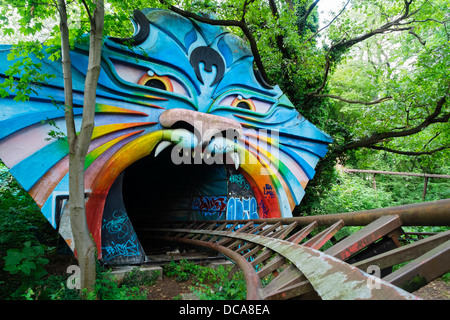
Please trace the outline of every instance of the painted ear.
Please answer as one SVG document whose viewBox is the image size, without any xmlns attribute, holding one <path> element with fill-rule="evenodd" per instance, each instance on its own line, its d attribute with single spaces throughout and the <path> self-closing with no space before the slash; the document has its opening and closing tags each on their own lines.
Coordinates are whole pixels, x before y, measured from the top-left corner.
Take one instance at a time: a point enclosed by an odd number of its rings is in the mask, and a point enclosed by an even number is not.
<svg viewBox="0 0 450 320">
<path fill-rule="evenodd" d="M 148 20 L 144 13 L 139 10 L 134 10 L 133 15 L 133 19 L 137 26 L 137 31 L 132 37 L 128 38 L 121 38 L 109 37 L 109 39 L 119 44 L 135 46 L 142 44 L 148 37 L 150 33 L 150 25 Z"/>
<path fill-rule="evenodd" d="M 204 84 L 201 74 L 199 65 L 202 61 L 204 64 L 204 70 L 207 72 L 212 72 L 212 65 L 216 66 L 217 72 L 214 80 L 211 86 L 212 86 L 219 82 L 222 78 L 225 72 L 225 65 L 223 59 L 219 53 L 210 47 L 202 46 L 203 47 L 198 47 L 191 52 L 190 62 L 192 66 L 199 81 Z"/>
<path fill-rule="evenodd" d="M 273 88 L 273 86 L 272 86 L 265 81 L 261 74 L 259 70 L 255 69 L 253 69 L 256 79 L 263 88 L 272 90 Z"/>
</svg>

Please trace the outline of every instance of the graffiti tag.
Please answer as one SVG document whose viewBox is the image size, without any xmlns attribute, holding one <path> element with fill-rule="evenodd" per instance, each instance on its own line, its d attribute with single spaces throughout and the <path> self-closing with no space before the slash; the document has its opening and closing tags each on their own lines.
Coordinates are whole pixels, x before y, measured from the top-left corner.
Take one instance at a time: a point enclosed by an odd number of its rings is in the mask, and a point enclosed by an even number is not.
<svg viewBox="0 0 450 320">
<path fill-rule="evenodd" d="M 225 196 L 201 196 L 194 199 L 192 208 L 197 210 L 208 211 L 225 211 L 227 203 L 227 197 Z"/>
<path fill-rule="evenodd" d="M 267 196 L 273 199 L 274 197 L 275 199 L 275 194 L 271 185 L 267 184 L 263 187 L 263 190 L 264 194 L 267 198 Z"/>
<path fill-rule="evenodd" d="M 227 220 L 231 220 L 254 219 L 258 219 L 257 206 L 256 198 L 252 197 L 247 199 L 243 199 L 231 197 L 228 201 L 227 208 L 227 214 L 226 216 Z"/>
<path fill-rule="evenodd" d="M 122 239 L 129 235 L 129 230 L 128 223 L 129 219 L 128 216 L 125 211 L 120 210 L 116 210 L 112 215 L 113 219 L 105 222 L 102 227 L 102 228 L 107 230 L 109 233 L 116 234 L 118 239 Z"/>
<path fill-rule="evenodd" d="M 267 218 L 269 215 L 269 210 L 266 206 L 262 198 L 259 203 L 260 211 L 262 214 L 262 218 Z"/>
<path fill-rule="evenodd" d="M 230 176 L 229 180 L 230 182 L 238 184 L 241 187 L 245 188 L 246 190 L 250 190 L 250 186 L 247 182 L 242 174 L 234 174 Z"/>
<path fill-rule="evenodd" d="M 136 234 L 130 239 L 128 240 L 124 243 L 116 243 L 112 242 L 112 244 L 108 246 L 102 247 L 102 249 L 106 253 L 104 257 L 102 258 L 105 260 L 110 260 L 118 256 L 135 256 L 140 255 Z"/>
</svg>

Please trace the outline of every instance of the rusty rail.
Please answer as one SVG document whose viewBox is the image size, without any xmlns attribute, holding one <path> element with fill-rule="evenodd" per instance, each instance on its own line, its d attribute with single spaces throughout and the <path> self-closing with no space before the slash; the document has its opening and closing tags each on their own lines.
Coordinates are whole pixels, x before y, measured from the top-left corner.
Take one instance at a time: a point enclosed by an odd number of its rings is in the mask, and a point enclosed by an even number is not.
<svg viewBox="0 0 450 320">
<path fill-rule="evenodd" d="M 398 215 L 401 219 L 404 226 L 450 226 L 450 199 L 434 201 L 399 206 L 384 208 L 353 212 L 311 216 L 304 216 L 288 218 L 256 219 L 252 220 L 255 223 L 259 223 L 266 222 L 271 224 L 279 222 L 286 224 L 295 222 L 301 226 L 305 226 L 315 221 L 320 225 L 330 225 L 340 220 L 344 222 L 346 226 L 364 226 L 385 215 Z M 234 222 L 244 223 L 248 220 L 231 220 Z"/>
<path fill-rule="evenodd" d="M 222 253 L 235 262 L 243 272 L 247 283 L 247 299 L 278 299 L 301 298 L 339 299 L 417 299 L 411 292 L 445 273 L 450 271 L 450 231 L 432 234 L 412 243 L 406 243 L 402 226 L 409 225 L 450 225 L 450 199 L 428 203 L 342 214 L 281 219 L 268 219 L 221 221 L 193 221 L 162 223 L 157 227 L 145 228 L 145 234 L 150 237 L 179 242 L 210 248 Z M 336 242 L 334 235 L 347 225 L 356 225 L 364 227 Z M 392 266 L 411 260 L 413 261 L 392 273 Z M 378 270 L 378 278 L 370 274 Z M 261 284 L 263 278 L 266 285 Z"/>
</svg>

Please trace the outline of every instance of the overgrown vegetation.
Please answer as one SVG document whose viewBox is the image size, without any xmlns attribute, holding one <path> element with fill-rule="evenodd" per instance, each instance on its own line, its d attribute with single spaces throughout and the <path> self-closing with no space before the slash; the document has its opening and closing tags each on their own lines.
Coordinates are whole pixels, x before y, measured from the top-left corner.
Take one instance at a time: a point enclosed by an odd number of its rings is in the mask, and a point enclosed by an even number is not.
<svg viewBox="0 0 450 320">
<path fill-rule="evenodd" d="M 68 275 L 65 269 L 56 274 L 50 274 L 46 269 L 58 256 L 58 249 L 65 248 L 64 242 L 43 216 L 31 198 L 11 176 L 4 165 L 0 162 L 0 230 L 0 299 L 18 299 L 69 300 L 80 299 L 79 291 L 67 288 Z M 313 213 L 322 214 L 356 211 L 413 203 L 422 201 L 423 178 L 380 175 L 376 177 L 377 187 L 373 188 L 372 176 L 365 176 L 361 174 L 348 174 L 337 169 L 335 183 L 328 192 L 324 192 Z M 229 278 L 230 268 L 220 266 L 216 270 L 183 260 L 178 263 L 172 262 L 164 268 L 164 276 L 172 277 L 181 282 L 190 280 L 196 285 L 190 290 L 201 299 L 208 300 L 245 300 L 246 286 L 241 272 L 236 272 Z M 87 295 L 85 299 L 118 300 L 137 300 L 146 299 L 145 288 L 155 283 L 157 275 L 134 270 L 118 284 L 109 270 L 98 266 L 95 290 Z M 429 182 L 426 201 L 450 198 L 450 181 L 446 179 L 434 179 Z M 425 227 L 407 227 L 404 231 L 432 232 L 443 231 L 449 227 Z M 336 236 L 337 240 L 353 232 L 356 227 L 344 227 Z M 448 281 L 449 274 L 443 276 L 443 281 Z M 74 258 L 70 263 L 77 264 Z"/>
<path fill-rule="evenodd" d="M 76 264 L 76 259 L 73 258 L 65 243 L 41 213 L 39 209 L 32 199 L 9 173 L 4 164 L 0 162 L 0 238 L 0 300 L 12 299 L 17 300 L 77 300 L 81 298 L 78 290 L 68 288 L 67 281 L 70 275 L 66 269 L 70 264 Z M 165 276 L 175 277 L 177 281 L 186 281 L 191 278 L 197 286 L 191 290 L 201 299 L 233 299 L 238 300 L 245 299 L 245 282 L 240 272 L 235 273 L 231 280 L 227 279 L 230 269 L 221 266 L 216 270 L 183 260 L 179 263 L 173 262 L 163 269 Z M 91 300 L 147 300 L 146 288 L 156 283 L 158 274 L 147 271 L 140 271 L 136 268 L 126 275 L 119 283 L 107 268 L 97 265 L 97 277 L 94 291 L 87 294 L 85 298 Z M 63 258 L 62 269 L 57 270 L 49 270 L 56 260 Z"/>
<path fill-rule="evenodd" d="M 186 260 L 182 260 L 179 262 L 172 261 L 169 265 L 164 267 L 164 274 L 170 277 L 174 277 L 178 281 L 182 282 L 183 281 L 192 280 L 196 284 L 191 289 L 194 294 L 201 300 L 244 300 L 246 296 L 246 284 L 241 271 L 238 271 L 230 275 L 233 267 L 220 265 L 215 269 L 205 266 L 195 264 Z"/>
<path fill-rule="evenodd" d="M 376 175 L 376 190 L 373 186 L 372 175 L 356 174 L 349 174 L 339 170 L 334 184 L 328 192 L 323 193 L 317 206 L 313 207 L 312 214 L 325 214 L 358 211 L 409 204 L 423 202 L 422 194 L 423 196 L 424 179 L 420 177 L 411 177 L 380 175 Z M 425 201 L 430 201 L 450 198 L 450 179 L 429 179 Z"/>
<path fill-rule="evenodd" d="M 42 295 L 47 295 L 46 288 L 42 287 L 40 282 L 47 273 L 44 267 L 48 262 L 50 257 L 55 253 L 58 240 L 57 234 L 44 217 L 32 199 L 9 173 L 4 164 L 0 163 L 0 246 L 0 298 L 5 299 L 9 298 L 20 299 L 28 290 L 32 286 L 41 287 Z"/>
</svg>

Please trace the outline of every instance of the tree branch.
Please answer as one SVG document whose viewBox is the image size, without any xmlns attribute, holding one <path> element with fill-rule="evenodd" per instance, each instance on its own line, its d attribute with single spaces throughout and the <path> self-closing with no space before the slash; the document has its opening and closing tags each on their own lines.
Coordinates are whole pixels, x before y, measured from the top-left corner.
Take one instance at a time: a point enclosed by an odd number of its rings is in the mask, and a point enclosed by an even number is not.
<svg viewBox="0 0 450 320">
<path fill-rule="evenodd" d="M 413 28 L 410 29 L 408 33 L 416 37 L 421 44 L 424 45 L 426 44 L 426 41 L 422 40 L 419 35 L 416 34 L 413 30 Z"/>
<path fill-rule="evenodd" d="M 89 20 L 92 21 L 92 18 L 90 10 L 85 0 L 81 0 L 89 17 Z"/>
<path fill-rule="evenodd" d="M 399 28 L 391 29 L 393 27 L 401 25 L 402 21 L 410 17 L 418 12 L 418 10 L 414 11 L 410 13 L 410 5 L 414 0 L 409 1 L 405 0 L 404 12 L 401 16 L 394 20 L 386 23 L 378 28 L 372 31 L 358 37 L 353 38 L 349 40 L 340 41 L 340 42 L 336 44 L 331 47 L 330 52 L 335 50 L 347 49 L 355 44 L 365 40 L 373 36 L 378 34 L 382 34 L 386 32 L 399 31 L 408 30 L 412 30 L 409 28 Z"/>
<path fill-rule="evenodd" d="M 441 132 L 437 132 L 435 136 L 428 141 L 424 146 L 424 149 L 436 138 L 441 134 Z"/>
<path fill-rule="evenodd" d="M 278 34 L 277 36 L 276 34 L 276 44 L 278 49 L 282 55 L 283 59 L 290 59 L 291 57 L 288 51 L 285 47 L 284 44 L 284 40 L 282 35 Z M 276 4 L 274 0 L 269 0 L 269 5 L 271 9 L 272 15 L 277 21 L 279 18 L 279 13 Z"/>
<path fill-rule="evenodd" d="M 306 40 L 305 42 L 307 42 L 311 40 L 315 37 L 322 31 L 330 26 L 345 10 L 347 6 L 350 2 L 352 0 L 348 0 L 347 2 L 342 9 L 327 25 L 323 27 Z"/>
<path fill-rule="evenodd" d="M 414 27 L 399 28 L 404 20 L 409 18 L 415 14 L 420 10 L 418 9 L 410 13 L 410 9 L 411 3 L 415 0 L 404 0 L 404 7 L 403 14 L 399 17 L 394 20 L 388 22 L 378 28 L 360 36 L 355 37 L 348 40 L 345 38 L 331 46 L 325 58 L 326 59 L 324 75 L 323 81 L 319 88 L 314 91 L 307 94 L 309 96 L 313 96 L 318 94 L 322 91 L 326 84 L 329 71 L 330 71 L 331 62 L 330 60 L 334 52 L 335 53 L 347 49 L 358 43 L 370 38 L 378 34 L 383 34 L 388 32 L 405 31 L 407 30 L 418 39 L 423 45 L 423 42 L 418 35 L 411 31 Z"/>
<path fill-rule="evenodd" d="M 298 30 L 300 34 L 303 32 L 303 29 L 309 16 L 315 7 L 316 7 L 320 0 L 315 0 L 309 7 L 306 11 L 304 15 L 301 18 L 299 22 L 299 30 Z"/>
<path fill-rule="evenodd" d="M 375 133 L 369 136 L 350 143 L 339 148 L 341 151 L 354 149 L 362 147 L 371 147 L 375 144 L 383 140 L 390 138 L 403 137 L 411 135 L 418 133 L 424 129 L 432 124 L 436 123 L 447 122 L 450 120 L 450 113 L 444 115 L 440 117 L 437 117 L 441 114 L 443 107 L 447 100 L 447 96 L 449 95 L 450 87 L 450 82 L 445 93 L 436 103 L 436 106 L 433 113 L 426 117 L 423 122 L 416 126 L 402 131 L 391 131 L 379 133 Z"/>
<path fill-rule="evenodd" d="M 314 91 L 306 94 L 309 96 L 313 96 L 317 94 L 322 91 L 326 84 L 328 76 L 331 66 L 331 62 L 328 56 L 328 52 L 325 56 L 325 66 L 322 84 Z"/>
<path fill-rule="evenodd" d="M 57 7 L 60 17 L 61 46 L 61 54 L 64 82 L 65 114 L 65 118 L 68 142 L 70 151 L 74 150 L 77 138 L 75 124 L 73 109 L 73 94 L 72 79 L 69 37 L 69 31 L 67 22 L 68 20 L 65 0 L 58 0 Z"/>
<path fill-rule="evenodd" d="M 189 18 L 208 24 L 212 25 L 231 26 L 239 27 L 247 38 L 249 42 L 252 53 L 254 57 L 254 61 L 262 77 L 266 83 L 270 83 L 267 74 L 263 65 L 262 61 L 257 45 L 256 41 L 254 37 L 250 31 L 243 17 L 242 20 L 216 20 L 204 17 L 194 13 L 186 11 L 172 5 L 169 5 L 169 10 L 170 10 L 184 17 Z M 163 0 L 159 1 L 163 4 L 168 4 Z"/>
<path fill-rule="evenodd" d="M 381 98 L 380 99 L 369 102 L 360 101 L 350 100 L 343 98 L 339 96 L 328 94 L 316 94 L 312 96 L 315 97 L 326 97 L 336 99 L 347 103 L 354 104 L 372 105 L 384 102 L 389 100 L 393 98 L 392 96 L 389 96 Z"/>
<path fill-rule="evenodd" d="M 427 151 L 418 152 L 406 151 L 397 150 L 385 147 L 377 146 L 368 146 L 369 149 L 380 150 L 392 153 L 398 154 L 411 156 L 426 155 L 430 155 L 443 150 L 450 148 L 450 146 L 444 146 L 433 150 Z"/>
</svg>

